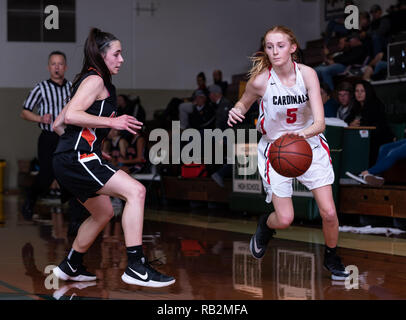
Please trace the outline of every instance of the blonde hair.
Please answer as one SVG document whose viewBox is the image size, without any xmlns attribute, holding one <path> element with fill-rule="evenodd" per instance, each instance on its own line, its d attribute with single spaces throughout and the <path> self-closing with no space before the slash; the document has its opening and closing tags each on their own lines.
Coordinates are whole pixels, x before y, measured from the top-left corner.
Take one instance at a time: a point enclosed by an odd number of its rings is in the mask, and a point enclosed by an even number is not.
<svg viewBox="0 0 406 320">
<path fill-rule="evenodd" d="M 257 52 L 254 56 L 250 57 L 250 59 L 253 63 L 252 67 L 248 73 L 248 78 L 252 78 L 256 76 L 261 73 L 264 69 L 268 69 L 271 65 L 271 63 L 267 55 L 264 50 L 265 46 L 265 39 L 268 33 L 275 32 L 279 32 L 287 35 L 289 40 L 291 44 L 295 44 L 297 47 L 296 51 L 291 55 L 293 61 L 298 61 L 299 59 L 298 53 L 299 49 L 299 44 L 292 30 L 284 26 L 275 26 L 266 32 L 262 39 L 261 46 L 261 51 Z"/>
</svg>

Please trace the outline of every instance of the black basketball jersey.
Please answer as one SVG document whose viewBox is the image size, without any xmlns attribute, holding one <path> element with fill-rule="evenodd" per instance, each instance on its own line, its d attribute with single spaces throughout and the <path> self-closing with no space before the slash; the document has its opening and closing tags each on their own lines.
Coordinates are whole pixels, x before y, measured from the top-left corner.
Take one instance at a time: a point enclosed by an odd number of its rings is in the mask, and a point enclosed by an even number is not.
<svg viewBox="0 0 406 320">
<path fill-rule="evenodd" d="M 83 153 L 88 153 L 95 152 L 101 154 L 101 145 L 105 137 L 109 134 L 110 128 L 86 128 L 73 125 L 67 125 L 64 134 L 60 136 L 59 142 L 55 153 L 59 153 L 74 150 Z M 114 86 L 110 83 L 104 83 L 110 95 L 104 100 L 96 100 L 86 111 L 86 113 L 96 116 L 103 117 L 115 117 L 117 110 L 116 91 Z M 73 97 L 82 81 L 90 75 L 99 75 L 96 71 L 92 69 L 82 77 L 82 78 L 74 88 L 72 94 Z"/>
</svg>

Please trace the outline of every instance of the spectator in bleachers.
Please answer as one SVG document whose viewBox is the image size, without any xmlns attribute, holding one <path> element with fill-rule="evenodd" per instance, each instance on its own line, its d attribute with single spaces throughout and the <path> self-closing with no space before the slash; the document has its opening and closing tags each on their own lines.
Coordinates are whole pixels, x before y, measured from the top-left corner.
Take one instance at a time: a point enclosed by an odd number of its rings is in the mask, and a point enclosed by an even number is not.
<svg viewBox="0 0 406 320">
<path fill-rule="evenodd" d="M 222 88 L 215 84 L 208 87 L 209 92 L 209 96 L 210 100 L 215 108 L 216 113 L 215 118 L 215 128 L 221 129 L 222 131 L 228 128 L 227 122 L 228 118 L 228 114 L 229 110 L 234 106 L 227 98 L 225 98 L 222 92 Z"/>
<path fill-rule="evenodd" d="M 354 107 L 351 113 L 350 120 L 353 119 L 352 126 L 373 126 L 377 129 L 371 130 L 370 147 L 370 163 L 375 162 L 377 157 L 380 146 L 386 143 L 393 142 L 395 137 L 391 130 L 386 118 L 384 105 L 376 95 L 374 88 L 370 83 L 364 80 L 360 80 L 355 83 L 355 102 Z"/>
<path fill-rule="evenodd" d="M 391 23 L 388 15 L 383 15 L 382 8 L 376 4 L 371 7 L 370 12 L 372 19 L 370 26 L 369 33 L 372 39 L 373 47 L 373 55 L 374 57 L 379 53 L 386 49 L 388 43 L 391 30 Z"/>
<path fill-rule="evenodd" d="M 362 75 L 363 80 L 369 81 L 374 80 L 381 80 L 386 78 L 387 76 L 387 52 L 386 47 L 383 51 L 378 53 L 369 63 L 363 70 L 363 77 Z"/>
<path fill-rule="evenodd" d="M 144 135 L 141 131 L 136 135 L 132 135 L 129 140 L 125 139 L 123 142 L 124 147 L 126 151 L 125 157 L 119 157 L 119 164 L 122 165 L 122 169 L 124 167 L 125 171 L 129 173 L 135 173 L 139 172 L 143 170 L 147 162 L 146 155 L 146 140 Z"/>
<path fill-rule="evenodd" d="M 179 105 L 179 112 L 180 128 L 183 129 L 190 127 L 189 120 L 190 116 L 195 108 L 193 106 L 194 104 L 197 92 L 203 92 L 203 93 L 206 97 L 206 101 L 207 101 L 209 97 L 209 93 L 208 89 L 206 85 L 206 77 L 204 73 L 205 72 L 201 72 L 197 75 L 196 80 L 198 88 L 193 92 L 191 97 L 190 98 L 186 98 L 184 99 L 185 101 Z"/>
<path fill-rule="evenodd" d="M 334 87 L 333 77 L 342 73 L 350 66 L 356 64 L 360 65 L 364 64 L 368 56 L 369 49 L 366 44 L 361 41 L 360 34 L 357 32 L 353 32 L 348 38 L 349 44 L 349 48 L 344 50 L 342 53 L 327 61 L 327 65 L 321 65 L 315 68 L 320 81 L 325 81 L 332 91 Z"/>
<path fill-rule="evenodd" d="M 347 15 L 343 12 L 342 14 L 335 17 L 329 20 L 326 30 L 322 35 L 325 39 L 325 43 L 328 43 L 330 39 L 339 37 L 346 36 L 349 34 L 350 30 L 347 29 L 344 24 L 346 17 L 347 19 Z M 344 6 L 353 5 L 354 3 L 353 1 L 349 0 L 347 2 L 346 0 Z"/>
<path fill-rule="evenodd" d="M 360 33 L 362 34 L 361 37 L 364 37 L 364 34 L 367 33 L 370 28 L 371 21 L 370 16 L 370 14 L 366 11 L 362 12 L 360 12 L 359 17 Z"/>
<path fill-rule="evenodd" d="M 221 88 L 223 97 L 224 95 L 225 97 L 227 93 L 228 83 L 227 81 L 223 81 L 222 76 L 222 71 L 217 69 L 213 71 L 213 84 L 217 85 Z M 210 93 L 210 90 L 209 91 Z"/>
<path fill-rule="evenodd" d="M 123 94 L 121 94 L 117 96 L 117 116 L 120 116 L 124 114 L 127 114 L 130 103 L 130 101 L 127 95 Z"/>
<path fill-rule="evenodd" d="M 212 103 L 215 107 L 216 112 L 215 117 L 215 128 L 219 128 L 223 131 L 229 127 L 227 123 L 229 110 L 233 108 L 233 104 L 227 99 L 223 96 L 221 87 L 217 85 L 210 85 L 209 88 L 210 95 L 209 96 Z M 222 142 L 223 150 L 223 165 L 215 172 L 210 176 L 219 186 L 224 187 L 224 178 L 231 177 L 232 169 L 232 165 L 227 163 L 226 153 L 227 151 L 227 140 L 223 138 L 223 144 Z"/>
<path fill-rule="evenodd" d="M 189 122 L 190 126 L 188 127 L 200 130 L 206 129 L 210 129 L 214 128 L 215 122 L 215 110 L 213 105 L 208 101 L 207 96 L 204 91 L 200 90 L 195 91 L 195 98 L 192 107 L 193 109 L 189 117 Z"/>
<path fill-rule="evenodd" d="M 125 114 L 135 117 L 137 120 L 144 123 L 146 119 L 146 115 L 145 110 L 141 104 L 140 98 L 138 96 L 133 100 L 130 99 L 127 95 L 121 94 L 117 96 L 117 104 L 118 108 L 117 115 L 118 116 Z"/>
<path fill-rule="evenodd" d="M 126 147 L 127 147 L 125 143 L 126 142 L 120 131 L 116 129 L 111 129 L 108 135 L 104 141 L 102 151 L 106 153 L 112 157 L 112 161 L 113 165 L 118 166 L 119 160 L 119 158 L 124 158 L 126 155 Z"/>
<path fill-rule="evenodd" d="M 397 161 L 402 159 L 406 159 L 406 138 L 398 141 L 389 143 L 382 145 L 379 149 L 379 153 L 378 158 L 376 162 L 372 167 L 368 169 L 363 171 L 357 176 L 349 172 L 346 172 L 346 175 L 359 182 L 370 185 L 375 186 L 382 186 L 385 181 L 383 177 L 377 176 L 392 167 Z"/>
<path fill-rule="evenodd" d="M 338 86 L 337 89 L 339 106 L 337 112 L 337 118 L 338 118 L 344 121 L 349 125 L 351 126 L 354 119 L 350 119 L 352 109 L 354 108 L 354 100 L 353 96 L 354 94 L 354 90 L 352 84 L 346 81 L 342 81 Z"/>
<path fill-rule="evenodd" d="M 337 101 L 331 96 L 332 92 L 328 85 L 325 83 L 321 83 L 320 86 L 321 96 L 324 107 L 325 118 L 326 117 L 337 117 L 337 112 L 339 105 Z"/>
</svg>

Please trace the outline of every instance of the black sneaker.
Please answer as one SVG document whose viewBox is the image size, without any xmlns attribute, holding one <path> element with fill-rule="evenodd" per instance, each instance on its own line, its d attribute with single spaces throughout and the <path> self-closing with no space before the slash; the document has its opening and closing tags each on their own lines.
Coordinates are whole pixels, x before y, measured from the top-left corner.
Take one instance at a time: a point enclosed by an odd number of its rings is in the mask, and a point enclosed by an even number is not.
<svg viewBox="0 0 406 320">
<path fill-rule="evenodd" d="M 327 255 L 326 253 L 324 260 L 324 267 L 333 274 L 331 276 L 332 280 L 345 280 L 350 274 L 347 270 L 346 272 L 344 265 L 343 265 L 339 256 L 335 254 L 333 254 Z"/>
<path fill-rule="evenodd" d="M 263 257 L 264 255 L 269 241 L 276 232 L 272 229 L 269 228 L 266 224 L 269 214 L 265 214 L 260 216 L 255 234 L 251 237 L 250 244 L 250 250 L 254 258 L 259 259 Z"/>
<path fill-rule="evenodd" d="M 125 283 L 130 284 L 143 286 L 150 287 L 162 287 L 167 286 L 172 284 L 176 281 L 173 277 L 164 275 L 152 268 L 146 258 L 142 257 L 140 263 L 129 265 L 127 267 L 121 278 Z"/>
<path fill-rule="evenodd" d="M 82 265 L 77 266 L 73 266 L 68 260 L 66 257 L 61 264 L 57 267 L 53 269 L 53 273 L 60 279 L 62 280 L 83 281 L 92 281 L 96 280 L 96 276 L 93 274 L 87 271 L 85 267 Z"/>
</svg>

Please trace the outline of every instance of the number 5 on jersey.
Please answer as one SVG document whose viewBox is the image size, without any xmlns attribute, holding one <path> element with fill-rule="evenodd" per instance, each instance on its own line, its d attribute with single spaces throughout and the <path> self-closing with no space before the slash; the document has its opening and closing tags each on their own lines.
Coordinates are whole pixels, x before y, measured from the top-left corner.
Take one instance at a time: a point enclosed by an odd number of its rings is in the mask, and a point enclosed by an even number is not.
<svg viewBox="0 0 406 320">
<path fill-rule="evenodd" d="M 297 114 L 296 113 L 298 110 L 298 108 L 291 108 L 287 109 L 287 118 L 286 120 L 288 124 L 292 124 L 296 122 L 297 118 Z"/>
</svg>

